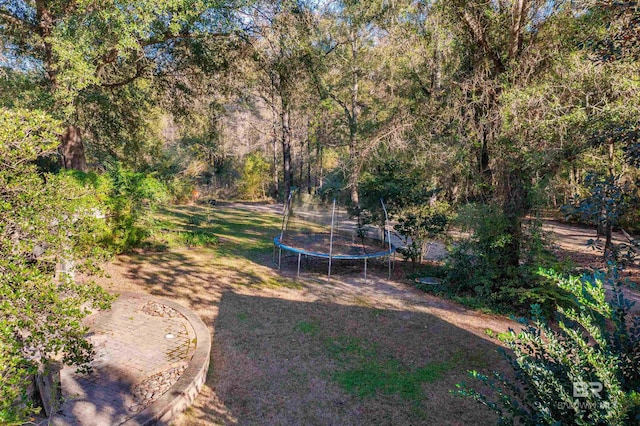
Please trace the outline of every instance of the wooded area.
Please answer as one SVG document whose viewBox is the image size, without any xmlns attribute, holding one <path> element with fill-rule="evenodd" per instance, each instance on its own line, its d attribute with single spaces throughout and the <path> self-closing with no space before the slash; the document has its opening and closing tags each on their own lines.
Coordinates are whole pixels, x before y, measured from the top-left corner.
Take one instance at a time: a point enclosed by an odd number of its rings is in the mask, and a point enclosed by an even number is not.
<svg viewBox="0 0 640 426">
<path fill-rule="evenodd" d="M 640 228 L 640 5 L 636 1 L 460 0 L 308 0 L 147 0 L 125 1 L 63 0 L 0 0 L 0 233 L 1 342 L 0 423 L 22 419 L 31 407 L 10 408 L 22 390 L 17 384 L 44 359 L 63 350 L 71 363 L 88 359 L 91 351 L 83 345 L 80 304 L 108 300 L 98 286 L 84 287 L 64 278 L 60 284 L 56 263 L 74 258 L 78 269 L 91 270 L 106 254 L 126 251 L 141 244 L 148 235 L 151 212 L 156 204 L 245 199 L 284 201 L 293 188 L 346 204 L 360 221 L 376 222 L 368 211 L 383 197 L 400 235 L 409 243 L 402 254 L 419 264 L 427 239 L 443 235 L 450 225 L 468 233 L 469 238 L 453 247 L 442 276 L 456 293 L 525 313 L 537 303 L 547 316 L 569 299 L 554 274 L 539 275 L 538 268 L 563 268 L 544 243 L 538 219 L 549 217 L 597 226 L 599 237 L 593 241 L 612 271 L 633 263 L 640 246 L 632 236 Z M 622 388 L 634 410 L 608 418 L 622 419 L 639 413 L 637 370 Z M 614 244 L 611 233 L 619 228 L 628 234 L 628 244 Z M 640 355 L 637 340 L 626 347 L 637 366 Z M 56 318 L 43 327 L 43 318 Z"/>
</svg>

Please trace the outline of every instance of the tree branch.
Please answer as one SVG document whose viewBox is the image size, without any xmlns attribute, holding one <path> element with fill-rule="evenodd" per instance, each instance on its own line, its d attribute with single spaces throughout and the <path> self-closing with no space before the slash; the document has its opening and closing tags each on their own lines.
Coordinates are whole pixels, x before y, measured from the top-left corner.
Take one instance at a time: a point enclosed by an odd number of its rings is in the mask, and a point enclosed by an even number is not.
<svg viewBox="0 0 640 426">
<path fill-rule="evenodd" d="M 458 12 L 463 22 L 472 36 L 490 58 L 494 64 L 498 73 L 504 72 L 506 68 L 499 56 L 489 45 L 486 39 L 483 27 L 473 14 L 466 8 L 461 13 L 458 8 Z"/>
<path fill-rule="evenodd" d="M 0 19 L 3 19 L 15 25 L 25 28 L 34 32 L 38 31 L 37 30 L 37 26 L 33 23 L 26 20 L 13 15 L 9 12 L 3 9 L 0 9 Z"/>
<path fill-rule="evenodd" d="M 136 62 L 136 71 L 134 75 L 120 81 L 112 83 L 103 83 L 99 86 L 106 88 L 116 88 L 124 86 L 131 83 L 138 78 L 141 77 L 146 67 L 140 62 Z"/>
</svg>

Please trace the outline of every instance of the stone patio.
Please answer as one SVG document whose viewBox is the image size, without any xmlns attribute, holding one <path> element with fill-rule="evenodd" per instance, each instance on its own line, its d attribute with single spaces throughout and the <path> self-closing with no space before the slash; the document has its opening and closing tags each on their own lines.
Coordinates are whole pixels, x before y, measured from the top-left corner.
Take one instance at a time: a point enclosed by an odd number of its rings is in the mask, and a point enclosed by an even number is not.
<svg viewBox="0 0 640 426">
<path fill-rule="evenodd" d="M 61 370 L 61 384 L 63 400 L 60 411 L 53 419 L 52 424 L 61 426 L 94 425 L 151 424 L 171 418 L 175 412 L 184 410 L 192 401 L 204 382 L 209 359 L 210 335 L 205 325 L 193 313 L 172 302 L 143 295 L 123 294 L 114 302 L 111 310 L 94 313 L 85 320 L 90 330 L 89 340 L 93 343 L 96 354 L 91 366 L 93 370 L 90 374 L 77 373 L 74 368 L 66 367 Z"/>
</svg>

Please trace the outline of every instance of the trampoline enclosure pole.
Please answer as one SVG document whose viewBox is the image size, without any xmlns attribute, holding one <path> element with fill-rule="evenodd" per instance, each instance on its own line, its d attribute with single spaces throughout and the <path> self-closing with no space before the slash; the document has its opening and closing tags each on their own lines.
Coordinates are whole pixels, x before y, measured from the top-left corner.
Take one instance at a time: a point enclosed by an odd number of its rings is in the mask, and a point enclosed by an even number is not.
<svg viewBox="0 0 640 426">
<path fill-rule="evenodd" d="M 388 220 L 388 215 L 386 207 L 382 198 L 380 200 L 385 216 L 385 228 L 387 235 L 387 240 L 389 248 L 388 269 L 388 279 L 392 278 L 391 277 L 391 265 L 392 261 L 391 254 L 392 246 L 391 242 L 390 235 Z"/>
<path fill-rule="evenodd" d="M 364 263 L 364 278 L 366 281 L 367 275 L 367 259 L 365 256 Z"/>
<path fill-rule="evenodd" d="M 334 231 L 334 223 L 335 215 L 336 203 L 336 199 L 334 199 L 333 202 L 332 216 L 331 220 L 330 241 L 329 258 L 328 273 L 328 277 L 329 279 L 331 274 L 332 258 L 333 239 Z"/>
</svg>

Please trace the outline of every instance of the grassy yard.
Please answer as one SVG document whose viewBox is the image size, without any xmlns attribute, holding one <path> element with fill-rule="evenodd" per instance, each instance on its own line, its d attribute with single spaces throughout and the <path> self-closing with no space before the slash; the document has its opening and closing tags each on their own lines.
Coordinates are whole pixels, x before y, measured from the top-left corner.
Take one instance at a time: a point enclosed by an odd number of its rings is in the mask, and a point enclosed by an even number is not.
<svg viewBox="0 0 640 426">
<path fill-rule="evenodd" d="M 505 365 L 496 352 L 496 345 L 483 333 L 487 327 L 500 332 L 511 324 L 502 318 L 474 313 L 454 304 L 422 293 L 401 280 L 387 281 L 384 271 L 364 282 L 360 273 L 335 276 L 330 283 L 319 273 L 308 272 L 296 280 L 291 271 L 278 272 L 272 265 L 272 237 L 279 232 L 280 215 L 237 205 L 212 207 L 169 207 L 158 213 L 159 224 L 147 249 L 119 257 L 106 268 L 110 278 L 102 278 L 102 284 L 112 291 L 131 291 L 144 292 L 178 301 L 198 313 L 209 326 L 213 335 L 211 366 L 205 387 L 192 407 L 175 422 L 180 425 L 213 424 L 445 424 L 495 424 L 494 415 L 482 406 L 448 394 L 458 382 L 466 380 L 466 370 L 504 369 Z"/>
</svg>

